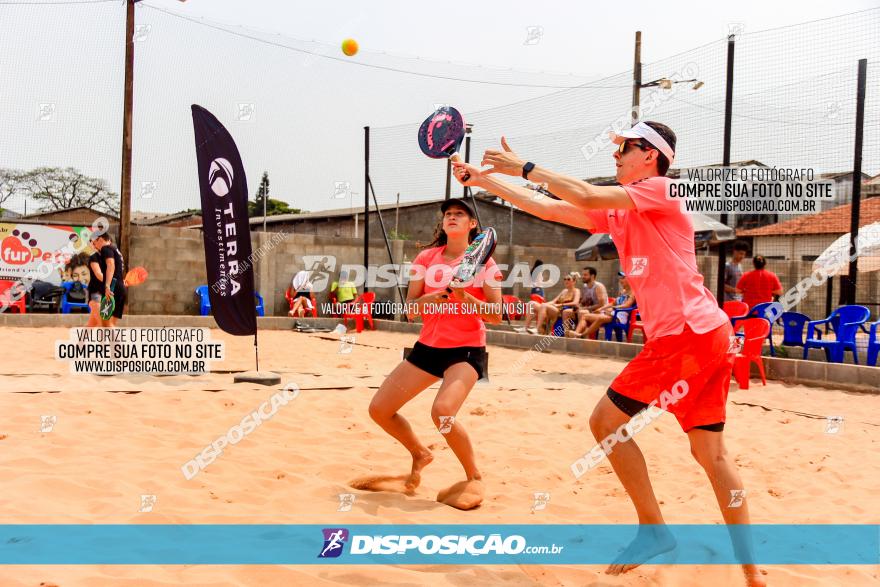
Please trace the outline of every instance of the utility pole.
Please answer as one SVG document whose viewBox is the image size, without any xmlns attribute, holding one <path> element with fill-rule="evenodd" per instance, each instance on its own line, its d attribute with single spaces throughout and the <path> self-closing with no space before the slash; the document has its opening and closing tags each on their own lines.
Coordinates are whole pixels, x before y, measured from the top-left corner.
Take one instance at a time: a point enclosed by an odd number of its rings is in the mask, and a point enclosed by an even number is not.
<svg viewBox="0 0 880 587">
<path fill-rule="evenodd" d="M 633 127 L 638 121 L 638 115 L 640 103 L 640 90 L 642 86 L 641 57 L 641 31 L 636 31 L 635 36 L 635 50 L 634 55 L 633 78 L 632 104 L 631 123 Z"/>
<path fill-rule="evenodd" d="M 394 230 L 396 238 L 399 238 L 398 228 L 399 224 L 399 202 L 400 194 L 398 191 L 396 199 L 395 220 L 395 226 Z"/>
<path fill-rule="evenodd" d="M 131 200 L 132 133 L 133 89 L 134 41 L 134 11 L 136 0 L 126 0 L 125 67 L 124 82 L 122 160 L 120 198 L 119 237 L 118 245 L 124 259 L 131 263 L 129 255 L 130 235 Z"/>
</svg>

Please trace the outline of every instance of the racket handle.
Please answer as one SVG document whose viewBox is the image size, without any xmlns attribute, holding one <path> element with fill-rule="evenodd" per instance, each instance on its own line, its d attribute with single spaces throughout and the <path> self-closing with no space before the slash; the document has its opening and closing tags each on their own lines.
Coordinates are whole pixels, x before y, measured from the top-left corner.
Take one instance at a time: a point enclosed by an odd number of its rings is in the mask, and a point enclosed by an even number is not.
<svg viewBox="0 0 880 587">
<path fill-rule="evenodd" d="M 450 160 L 452 161 L 459 162 L 461 161 L 460 156 L 457 154 L 459 153 L 455 153 L 450 156 Z M 470 179 L 470 174 L 467 172 L 465 172 L 461 179 L 464 183 Z"/>
</svg>

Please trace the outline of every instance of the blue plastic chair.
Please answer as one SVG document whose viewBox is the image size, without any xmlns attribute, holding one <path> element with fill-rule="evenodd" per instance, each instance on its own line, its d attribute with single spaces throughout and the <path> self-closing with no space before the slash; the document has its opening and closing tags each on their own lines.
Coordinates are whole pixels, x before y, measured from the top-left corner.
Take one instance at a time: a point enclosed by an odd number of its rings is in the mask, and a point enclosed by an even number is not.
<svg viewBox="0 0 880 587">
<path fill-rule="evenodd" d="M 61 313 L 68 314 L 74 309 L 83 309 L 89 312 L 91 311 L 88 302 L 88 291 L 87 294 L 87 301 L 84 303 L 70 301 L 68 297 L 71 289 L 80 282 L 66 281 L 61 284 L 64 289 L 61 300 Z"/>
<path fill-rule="evenodd" d="M 559 316 L 556 320 L 551 330 L 551 334 L 554 336 L 560 337 L 564 336 L 564 332 L 562 313 L 561 311 Z M 578 307 L 573 305 L 564 305 L 563 310 L 567 308 L 573 308 L 575 311 L 574 322 L 577 323 L 577 311 Z"/>
<path fill-rule="evenodd" d="M 199 310 L 201 316 L 211 315 L 211 305 L 207 285 L 203 285 L 196 288 L 195 292 L 199 297 Z M 256 311 L 258 316 L 265 316 L 264 303 L 263 297 L 258 293 L 255 292 L 256 306 Z"/>
<path fill-rule="evenodd" d="M 767 320 L 770 324 L 770 328 L 767 337 L 770 347 L 770 355 L 776 357 L 772 336 L 773 332 L 773 324 L 777 322 L 784 313 L 784 309 L 781 303 L 777 302 L 767 302 L 757 304 L 743 317 L 735 317 L 730 320 L 735 332 L 737 329 L 736 322 L 751 318 L 762 318 Z"/>
<path fill-rule="evenodd" d="M 195 288 L 195 293 L 199 298 L 199 311 L 201 316 L 206 316 L 211 314 L 211 305 L 207 285 L 202 285 Z"/>
<path fill-rule="evenodd" d="M 870 366 L 877 366 L 878 357 L 878 353 L 880 353 L 880 340 L 878 340 L 878 326 L 880 326 L 880 320 L 870 323 L 869 337 L 868 340 L 866 364 Z"/>
<path fill-rule="evenodd" d="M 605 333 L 605 341 L 611 341 L 612 333 L 618 342 L 623 342 L 628 332 L 629 326 L 629 321 L 632 320 L 632 313 L 637 309 L 637 305 L 632 307 L 623 309 L 614 309 L 612 316 L 612 321 L 604 325 Z M 620 318 L 623 314 L 627 316 L 626 322 L 622 322 Z"/>
<path fill-rule="evenodd" d="M 784 329 L 782 345 L 787 346 L 795 346 L 804 347 L 804 333 L 806 324 L 810 321 L 809 317 L 803 314 L 795 312 L 784 312 L 780 318 Z"/>
<path fill-rule="evenodd" d="M 808 359 L 808 352 L 810 348 L 820 348 L 825 350 L 827 362 L 842 363 L 845 351 L 852 351 L 854 363 L 858 365 L 858 355 L 855 338 L 858 331 L 867 321 L 871 315 L 869 309 L 863 306 L 853 305 L 839 307 L 826 319 L 807 322 L 807 338 L 804 345 L 804 359 Z M 835 340 L 823 340 L 821 331 L 816 327 L 821 324 L 834 323 L 836 318 L 837 324 L 835 331 Z"/>
</svg>

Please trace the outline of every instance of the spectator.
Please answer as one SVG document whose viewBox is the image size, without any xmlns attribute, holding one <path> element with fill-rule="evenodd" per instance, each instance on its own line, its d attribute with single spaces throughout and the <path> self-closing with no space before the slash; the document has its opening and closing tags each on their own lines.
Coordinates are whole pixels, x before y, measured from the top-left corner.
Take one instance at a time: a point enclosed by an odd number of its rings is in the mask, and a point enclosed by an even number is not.
<svg viewBox="0 0 880 587">
<path fill-rule="evenodd" d="M 741 241 L 734 242 L 731 260 L 725 265 L 724 288 L 724 301 L 739 301 L 743 298 L 737 291 L 737 285 L 743 274 L 740 264 L 748 253 L 748 248 L 747 244 Z"/>
<path fill-rule="evenodd" d="M 331 294 L 335 293 L 338 303 L 345 305 L 350 303 L 356 298 L 358 294 L 356 285 L 351 280 L 350 282 L 348 272 L 346 271 L 341 274 L 338 282 L 334 282 L 331 286 Z"/>
<path fill-rule="evenodd" d="M 530 295 L 538 295 L 546 300 L 545 288 L 549 285 L 548 280 L 543 277 L 543 260 L 537 259 L 533 265 L 530 275 L 531 281 L 531 286 Z M 534 334 L 538 331 L 531 325 L 537 318 L 537 313 L 542 303 L 530 299 L 526 313 L 525 331 Z"/>
<path fill-rule="evenodd" d="M 588 325 L 584 317 L 588 314 L 595 312 L 608 302 L 607 290 L 603 284 L 597 281 L 597 272 L 595 268 L 587 266 L 583 268 L 581 276 L 584 284 L 581 288 L 581 293 L 578 309 L 577 307 L 575 316 L 575 309 L 567 309 L 563 311 L 563 318 L 567 323 L 570 319 L 575 322 L 576 328 L 567 334 L 574 336 L 579 336 L 583 334 Z"/>
<path fill-rule="evenodd" d="M 546 279 L 543 276 L 543 260 L 537 259 L 533 265 L 531 274 L 532 280 L 532 285 L 530 294 L 536 294 L 546 299 L 545 288 L 548 284 Z"/>
<path fill-rule="evenodd" d="M 71 257 L 71 258 L 65 270 L 69 277 L 69 281 L 78 282 L 84 287 L 88 286 L 90 282 L 90 273 L 88 264 L 89 260 L 89 256 L 83 253 L 79 253 Z"/>
<path fill-rule="evenodd" d="M 67 293 L 67 297 L 70 302 L 81 303 L 89 303 L 89 297 L 92 287 L 96 287 L 95 283 L 91 282 L 88 262 L 90 257 L 84 253 L 79 253 L 72 256 L 65 266 L 63 271 L 64 281 L 73 283 Z M 86 326 L 100 326 L 100 319 L 97 313 L 97 304 Z M 96 285 L 100 290 L 100 284 Z M 100 294 L 97 299 L 100 301 Z"/>
<path fill-rule="evenodd" d="M 581 292 L 576 286 L 576 281 L 578 276 L 577 272 L 572 272 L 564 277 L 564 289 L 551 301 L 540 305 L 537 311 L 538 334 L 547 334 L 548 327 L 552 328 L 552 326 L 563 310 L 567 307 L 577 308 Z M 567 330 L 567 326 L 563 321 L 563 335 Z"/>
<path fill-rule="evenodd" d="M 750 311 L 756 304 L 773 301 L 773 296 L 778 296 L 783 293 L 782 286 L 776 274 L 765 269 L 766 261 L 762 255 L 756 255 L 753 259 L 754 270 L 747 272 L 741 277 L 736 286 L 737 293 L 742 293 L 742 301 L 748 304 Z"/>
<path fill-rule="evenodd" d="M 602 326 L 609 323 L 613 320 L 615 310 L 630 308 L 636 305 L 636 301 L 633 295 L 628 281 L 623 272 L 618 273 L 621 294 L 616 298 L 615 303 L 606 303 L 593 312 L 587 313 L 582 316 L 582 320 L 586 326 L 584 331 L 580 331 L 580 322 L 576 331 L 576 336 L 586 338 L 593 338 Z M 621 313 L 617 317 L 622 324 L 628 322 L 630 313 Z"/>
<path fill-rule="evenodd" d="M 293 294 L 289 316 L 302 318 L 308 310 L 310 313 L 312 309 L 311 295 L 312 291 L 311 272 L 307 270 L 300 270 L 293 278 L 289 292 Z"/>
</svg>

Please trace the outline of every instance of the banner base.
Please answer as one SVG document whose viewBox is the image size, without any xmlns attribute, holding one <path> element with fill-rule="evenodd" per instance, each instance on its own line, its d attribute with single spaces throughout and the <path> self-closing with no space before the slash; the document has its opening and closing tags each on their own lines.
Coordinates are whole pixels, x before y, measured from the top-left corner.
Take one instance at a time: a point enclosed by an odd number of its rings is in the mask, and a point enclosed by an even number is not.
<svg viewBox="0 0 880 587">
<path fill-rule="evenodd" d="M 234 375 L 234 383 L 246 382 L 247 383 L 256 383 L 269 386 L 281 384 L 281 376 L 275 373 L 266 371 L 247 371 Z"/>
</svg>

